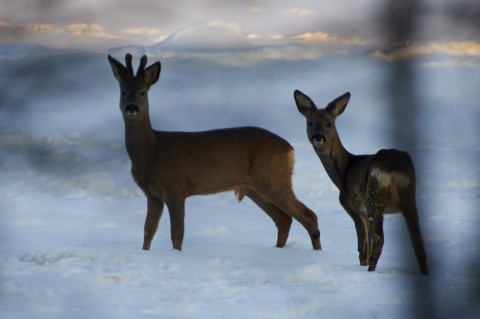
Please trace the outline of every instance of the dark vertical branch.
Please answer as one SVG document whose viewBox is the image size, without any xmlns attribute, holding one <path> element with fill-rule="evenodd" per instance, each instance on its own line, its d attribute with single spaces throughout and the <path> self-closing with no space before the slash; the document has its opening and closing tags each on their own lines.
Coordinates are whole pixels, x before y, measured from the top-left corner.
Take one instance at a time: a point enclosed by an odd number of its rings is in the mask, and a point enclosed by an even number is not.
<svg viewBox="0 0 480 319">
<path fill-rule="evenodd" d="M 448 11 L 449 17 L 455 25 L 456 24 L 464 25 L 470 30 L 480 30 L 480 2 L 476 1 L 472 1 L 467 3 L 455 3 L 449 6 Z M 471 294 L 470 299 L 480 301 L 480 276 L 476 275 L 470 288 L 469 294 Z M 468 261 L 469 273 L 476 274 L 480 268 L 480 254 L 472 254 L 472 257 Z M 475 198 L 470 199 L 473 207 L 480 207 L 480 193 L 478 193 Z M 472 119 L 473 120 L 477 119 L 475 123 L 480 123 L 480 109 L 477 109 Z M 475 163 L 479 161 L 477 156 L 479 152 L 471 152 L 472 156 L 471 162 Z M 469 314 L 469 311 L 478 312 L 480 308 L 477 302 L 476 309 L 469 309 L 464 313 Z M 472 99 L 476 101 L 480 101 L 480 89 Z M 480 247 L 480 232 L 477 232 L 476 245 Z M 480 125 L 476 125 L 476 136 L 480 136 Z M 475 87 L 480 88 L 480 83 L 478 80 L 476 83 L 472 83 Z M 478 173 L 477 180 L 480 180 L 480 170 L 477 170 Z M 479 214 L 471 217 L 473 221 Z M 478 148 L 479 144 L 472 146 Z M 477 213 L 480 213 L 480 209 L 479 208 Z"/>
<path fill-rule="evenodd" d="M 389 64 L 389 71 L 387 81 L 390 106 L 393 121 L 392 130 L 392 138 L 397 147 L 409 151 L 413 151 L 415 143 L 416 133 L 414 119 L 415 109 L 417 105 L 417 100 L 415 92 L 415 67 L 413 58 L 395 60 Z M 386 32 L 386 40 L 387 48 L 391 49 L 407 45 L 414 39 L 416 31 L 417 17 L 419 4 L 419 0 L 412 0 L 400 1 L 390 0 L 386 8 L 382 27 Z"/>
<path fill-rule="evenodd" d="M 416 94 L 417 90 L 416 75 L 417 71 L 415 57 L 393 60 L 389 65 L 388 74 L 386 82 L 392 121 L 392 140 L 395 147 L 409 152 L 415 160 L 416 156 L 415 149 L 418 132 L 415 121 L 415 114 L 419 105 L 419 100 Z M 386 30 L 385 41 L 388 49 L 393 49 L 404 46 L 415 40 L 418 19 L 421 0 L 409 0 L 403 1 L 389 0 L 385 8 L 382 26 L 383 30 Z M 412 275 L 411 288 L 418 296 L 413 302 L 410 315 L 406 313 L 405 317 L 414 318 L 435 318 L 434 304 L 430 284 L 433 279 L 432 276 L 427 279 Z M 404 241 L 403 246 L 406 251 L 411 249 L 410 242 Z M 427 248 L 427 257 L 429 253 Z"/>
</svg>

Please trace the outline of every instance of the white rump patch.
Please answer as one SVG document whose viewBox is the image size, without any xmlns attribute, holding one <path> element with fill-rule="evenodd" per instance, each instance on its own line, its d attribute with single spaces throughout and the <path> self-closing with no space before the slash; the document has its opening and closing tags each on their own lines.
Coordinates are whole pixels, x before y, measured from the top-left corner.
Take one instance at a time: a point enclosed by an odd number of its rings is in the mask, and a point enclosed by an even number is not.
<svg viewBox="0 0 480 319">
<path fill-rule="evenodd" d="M 370 172 L 370 176 L 374 178 L 378 181 L 380 187 L 386 187 L 388 186 L 393 182 L 396 186 L 403 187 L 407 186 L 410 182 L 410 179 L 405 175 L 401 173 L 395 172 L 383 171 L 379 168 L 377 167 L 373 167 Z"/>
</svg>

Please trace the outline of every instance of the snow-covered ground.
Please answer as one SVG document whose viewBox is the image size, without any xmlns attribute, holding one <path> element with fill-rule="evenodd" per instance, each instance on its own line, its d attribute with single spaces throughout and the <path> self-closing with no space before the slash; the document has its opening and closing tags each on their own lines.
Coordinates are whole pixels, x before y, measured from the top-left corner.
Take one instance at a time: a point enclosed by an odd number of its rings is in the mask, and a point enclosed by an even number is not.
<svg viewBox="0 0 480 319">
<path fill-rule="evenodd" d="M 479 318 L 478 299 L 480 172 L 478 77 L 471 69 L 458 70 L 419 68 L 418 88 L 421 105 L 414 121 L 416 128 L 404 127 L 406 135 L 413 130 L 419 134 L 415 145 L 409 145 L 417 167 L 418 203 L 431 273 L 429 277 L 421 277 L 401 215 L 388 215 L 385 220 L 386 243 L 376 272 L 370 273 L 358 264 L 354 224 L 338 204 L 337 192 L 305 138 L 303 117 L 297 112 L 292 95 L 294 89 L 301 89 L 321 105 L 348 90 L 352 92 L 351 104 L 337 122 L 344 145 L 354 153 L 365 153 L 397 145 L 391 140 L 392 116 L 387 110 L 381 70 L 358 59 L 345 66 L 344 62 L 293 65 L 282 71 L 275 65 L 243 70 L 232 67 L 211 69 L 164 60 L 160 80 L 150 92 L 152 120 L 156 129 L 193 130 L 240 125 L 257 125 L 271 130 L 286 138 L 296 149 L 294 188 L 298 198 L 318 214 L 323 252 L 313 251 L 305 230 L 297 223 L 293 224 L 287 246 L 282 249 L 275 248 L 276 230 L 270 219 L 247 199 L 239 203 L 231 193 L 191 198 L 187 201 L 186 233 L 182 253 L 171 249 L 168 213 L 164 215 L 150 251 L 141 251 L 146 200 L 130 178 L 130 164 L 123 147 L 123 124 L 118 108 L 118 88 L 107 63 L 106 54 L 78 66 L 86 73 L 79 74 L 61 67 L 52 75 L 44 74 L 26 86 L 19 78 L 10 86 L 18 95 L 5 90 L 9 104 L 1 109 L 0 146 L 0 318 L 410 318 L 414 309 L 431 318 Z M 37 84 L 43 84 L 48 91 L 37 91 Z M 22 102 L 21 108 L 15 109 L 15 101 Z M 51 89 L 63 84 L 58 92 Z"/>
</svg>

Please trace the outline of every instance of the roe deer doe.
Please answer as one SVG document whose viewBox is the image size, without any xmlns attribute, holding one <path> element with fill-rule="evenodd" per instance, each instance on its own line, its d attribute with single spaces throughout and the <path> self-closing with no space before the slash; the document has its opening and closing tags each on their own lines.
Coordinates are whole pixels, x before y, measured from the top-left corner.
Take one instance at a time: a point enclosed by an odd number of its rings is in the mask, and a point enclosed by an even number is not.
<svg viewBox="0 0 480 319">
<path fill-rule="evenodd" d="M 393 149 L 383 149 L 372 155 L 354 155 L 348 152 L 341 143 L 335 125 L 335 120 L 345 109 L 350 98 L 350 93 L 346 93 L 332 101 L 324 109 L 318 109 L 310 98 L 296 89 L 294 97 L 299 112 L 305 116 L 307 121 L 307 136 L 330 178 L 340 191 L 339 201 L 354 221 L 357 233 L 360 264 L 368 267 L 368 271 L 374 271 L 381 254 L 384 242 L 383 219 L 385 213 L 400 212 L 404 216 L 422 275 L 428 275 L 426 256 L 419 223 L 419 219 L 416 204 L 416 182 L 415 171 L 412 160 L 408 153 Z"/>
<path fill-rule="evenodd" d="M 293 217 L 301 223 L 309 233 L 314 250 L 321 250 L 320 237 L 316 215 L 295 197 L 292 187 L 291 179 L 294 162 L 293 148 L 284 140 L 271 132 L 256 127 L 244 127 L 195 132 L 169 132 L 152 130 L 149 114 L 148 89 L 158 80 L 161 67 L 160 62 L 156 62 L 146 68 L 147 56 L 142 56 L 137 72 L 133 74 L 132 57 L 129 53 L 125 55 L 126 67 L 109 55 L 108 58 L 114 74 L 120 85 L 120 108 L 124 119 L 126 149 L 132 164 L 131 172 L 134 180 L 147 196 L 147 214 L 144 229 L 143 249 L 148 251 L 157 228 L 165 203 L 168 208 L 171 224 L 171 238 L 174 249 L 181 250 L 184 234 L 184 206 L 186 198 L 193 195 L 211 194 L 226 191 L 234 191 L 240 201 L 245 195 L 258 205 L 274 222 L 278 230 L 276 247 L 283 247 L 286 243 Z"/>
</svg>

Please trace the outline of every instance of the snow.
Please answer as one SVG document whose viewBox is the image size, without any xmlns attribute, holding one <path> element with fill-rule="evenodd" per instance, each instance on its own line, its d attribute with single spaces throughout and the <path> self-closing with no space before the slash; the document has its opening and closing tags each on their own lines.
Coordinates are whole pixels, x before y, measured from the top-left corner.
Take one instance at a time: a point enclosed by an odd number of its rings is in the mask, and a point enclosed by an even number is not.
<svg viewBox="0 0 480 319">
<path fill-rule="evenodd" d="M 150 251 L 141 251 L 146 201 L 130 177 L 130 164 L 123 145 L 123 124 L 118 108 L 118 90 L 104 55 L 98 55 L 83 74 L 84 63 L 74 69 L 88 79 L 80 79 L 72 89 L 75 99 L 69 98 L 69 91 L 54 91 L 55 81 L 42 92 L 29 91 L 32 100 L 27 99 L 18 114 L 10 112 L 12 106 L 0 109 L 0 318 L 402 318 L 411 317 L 410 311 L 418 311 L 425 317 L 452 318 L 478 318 L 478 283 L 480 164 L 480 146 L 478 142 L 478 108 L 470 103 L 471 97 L 478 93 L 473 85 L 475 73 L 464 72 L 456 78 L 448 71 L 422 69 L 422 108 L 417 117 L 418 142 L 411 149 L 417 169 L 419 211 L 431 274 L 421 277 L 401 215 L 388 215 L 385 219 L 385 245 L 376 272 L 370 273 L 358 264 L 354 224 L 338 203 L 338 194 L 306 140 L 304 121 L 296 109 L 292 95 L 295 88 L 303 89 L 321 106 L 348 89 L 353 93 L 349 106 L 336 123 L 346 148 L 355 153 L 372 153 L 381 147 L 396 146 L 388 137 L 390 113 L 381 108 L 386 104 L 377 91 L 382 78 L 365 74 L 364 60 L 356 60 L 348 65 L 351 74 L 340 73 L 333 83 L 314 70 L 318 65 L 296 65 L 280 70 L 274 65 L 245 70 L 211 66 L 192 68 L 199 73 L 188 73 L 182 61 L 164 60 L 160 81 L 150 92 L 152 124 L 158 129 L 193 130 L 240 125 L 258 125 L 276 132 L 291 142 L 296 151 L 294 189 L 298 198 L 318 214 L 323 252 L 313 251 L 306 231 L 295 221 L 286 248 L 275 248 L 276 230 L 270 219 L 248 199 L 238 202 L 232 193 L 188 198 L 186 209 L 186 233 L 182 252 L 173 251 L 170 240 L 168 212 L 164 213 Z M 456 103 L 441 103 L 444 81 L 449 81 L 452 93 L 460 89 L 465 94 L 456 94 Z M 324 66 L 327 74 L 342 66 L 342 60 Z M 17 101 L 12 92 L 5 92 L 7 101 Z M 292 69 L 303 74 L 302 78 L 292 78 Z M 97 74 L 87 73 L 97 65 Z M 459 117 L 452 124 L 452 113 Z M 36 75 L 30 74 L 33 84 Z"/>
</svg>

